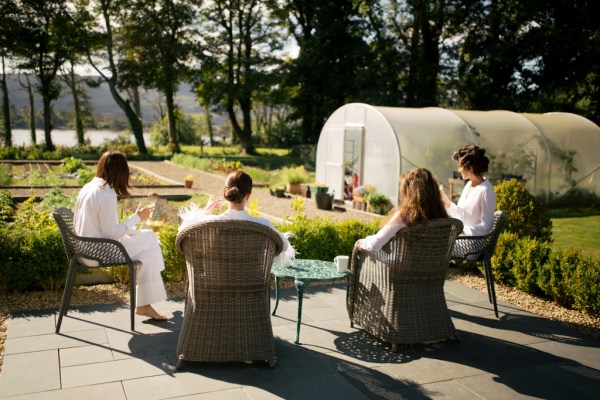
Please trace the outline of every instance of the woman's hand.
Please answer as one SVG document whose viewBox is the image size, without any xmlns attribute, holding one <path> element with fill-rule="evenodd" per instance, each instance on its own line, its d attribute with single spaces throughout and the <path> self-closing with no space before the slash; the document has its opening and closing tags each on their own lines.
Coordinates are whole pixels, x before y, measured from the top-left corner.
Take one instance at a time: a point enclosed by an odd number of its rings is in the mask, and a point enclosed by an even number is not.
<svg viewBox="0 0 600 400">
<path fill-rule="evenodd" d="M 137 214 L 141 221 L 147 220 L 155 207 L 155 204 L 147 205 L 142 206 L 139 202 L 137 208 L 135 212 Z"/>
<path fill-rule="evenodd" d="M 362 251 L 361 243 L 361 239 L 360 239 L 356 241 L 355 246 L 359 252 Z"/>
<path fill-rule="evenodd" d="M 208 214 L 211 214 L 217 210 L 221 208 L 224 203 L 224 199 L 220 198 L 214 198 L 211 196 L 207 204 L 204 209 Z"/>
</svg>

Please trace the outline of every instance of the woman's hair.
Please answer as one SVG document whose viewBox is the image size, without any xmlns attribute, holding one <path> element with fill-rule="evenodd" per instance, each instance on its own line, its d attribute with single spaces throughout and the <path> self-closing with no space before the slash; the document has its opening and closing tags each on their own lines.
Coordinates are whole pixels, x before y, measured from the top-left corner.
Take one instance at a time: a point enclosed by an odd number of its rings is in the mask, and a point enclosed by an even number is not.
<svg viewBox="0 0 600 400">
<path fill-rule="evenodd" d="M 127 161 L 126 155 L 120 151 L 108 150 L 101 157 L 97 166 L 96 176 L 104 179 L 115 192 L 118 196 L 128 196 L 130 187 L 129 182 L 130 173 Z"/>
<path fill-rule="evenodd" d="M 489 159 L 485 154 L 486 150 L 475 145 L 467 145 L 453 153 L 453 159 L 459 163 L 463 168 L 471 169 L 474 175 L 481 177 L 488 171 Z"/>
<path fill-rule="evenodd" d="M 381 222 L 383 226 L 398 213 L 408 226 L 428 220 L 439 218 L 447 218 L 448 215 L 442 201 L 437 182 L 430 171 L 424 168 L 413 168 L 402 175 L 400 189 L 401 203 L 390 212 L 388 218 Z"/>
<path fill-rule="evenodd" d="M 230 202 L 241 203 L 245 196 L 252 192 L 252 179 L 249 175 L 242 171 L 235 171 L 230 173 L 227 177 L 225 182 L 225 186 L 223 190 L 223 196 L 226 200 Z"/>
</svg>

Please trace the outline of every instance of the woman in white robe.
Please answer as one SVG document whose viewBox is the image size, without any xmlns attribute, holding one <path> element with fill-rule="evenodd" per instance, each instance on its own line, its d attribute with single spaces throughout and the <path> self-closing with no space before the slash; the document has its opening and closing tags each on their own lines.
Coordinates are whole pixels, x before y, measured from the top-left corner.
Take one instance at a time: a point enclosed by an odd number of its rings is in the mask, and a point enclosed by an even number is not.
<svg viewBox="0 0 600 400">
<path fill-rule="evenodd" d="M 483 236 L 492 231 L 496 201 L 496 197 L 492 185 L 484 175 L 488 171 L 489 159 L 485 154 L 486 150 L 474 145 L 467 145 L 457 151 L 453 155 L 453 159 L 458 162 L 458 167 L 463 179 L 468 180 L 462 192 L 457 204 L 452 203 L 441 187 L 442 199 L 449 215 L 462 221 L 464 225 L 463 234 L 467 236 Z"/>
<path fill-rule="evenodd" d="M 152 304 L 166 299 L 167 295 L 161 275 L 161 271 L 165 269 L 163 257 L 157 236 L 152 230 L 135 230 L 136 223 L 147 219 L 153 210 L 152 206 L 141 207 L 139 204 L 136 212 L 123 221 L 119 223 L 117 211 L 117 195 L 125 196 L 129 195 L 129 169 L 126 157 L 123 153 L 109 150 L 103 154 L 99 160 L 95 177 L 83 187 L 78 196 L 74 214 L 74 232 L 80 236 L 114 239 L 122 243 L 132 260 L 138 260 L 142 262 L 142 266 L 138 269 L 136 279 L 136 314 L 156 320 L 167 320 L 166 316 L 160 314 L 153 308 Z"/>
<path fill-rule="evenodd" d="M 226 179 L 223 191 L 223 199 L 210 200 L 205 208 L 201 209 L 195 204 L 180 210 L 180 215 L 182 222 L 178 230 L 181 231 L 186 227 L 201 221 L 212 220 L 242 220 L 255 222 L 267 226 L 277 233 L 281 238 L 283 242 L 283 250 L 274 258 L 274 262 L 283 265 L 290 265 L 296 254 L 294 249 L 289 242 L 286 235 L 276 230 L 270 221 L 266 218 L 251 216 L 245 209 L 252 193 L 252 179 L 249 175 L 242 171 L 234 171 L 229 174 Z M 223 205 L 224 201 L 227 201 L 228 209 L 222 213 L 217 215 L 211 213 L 218 209 Z"/>
</svg>

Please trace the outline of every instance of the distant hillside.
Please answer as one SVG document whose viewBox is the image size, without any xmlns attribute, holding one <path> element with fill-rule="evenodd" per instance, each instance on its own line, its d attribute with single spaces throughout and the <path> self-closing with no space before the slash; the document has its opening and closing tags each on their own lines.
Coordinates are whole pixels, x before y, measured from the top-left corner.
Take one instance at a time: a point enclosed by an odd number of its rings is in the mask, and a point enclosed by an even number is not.
<svg viewBox="0 0 600 400">
<path fill-rule="evenodd" d="M 86 88 L 90 98 L 90 102 L 95 113 L 100 114 L 123 115 L 122 111 L 116 104 L 111 95 L 107 84 L 103 83 L 97 88 Z M 191 114 L 199 114 L 205 111 L 199 106 L 190 84 L 184 83 L 180 85 L 176 98 L 177 105 L 186 113 Z M 142 116 L 145 121 L 152 122 L 156 122 L 159 114 L 158 112 L 159 96 L 156 90 L 146 91 L 142 89 L 140 92 L 142 107 Z M 17 75 L 7 75 L 7 80 L 9 91 L 9 98 L 12 106 L 19 111 L 28 106 L 28 99 L 27 92 L 20 85 L 17 79 Z M 72 100 L 69 88 L 64 87 L 59 98 L 54 104 L 54 111 L 72 110 Z M 42 104 L 41 97 L 36 94 L 35 105 L 36 109 L 42 109 Z M 215 116 L 215 125 L 219 125 L 222 120 L 222 116 Z"/>
</svg>

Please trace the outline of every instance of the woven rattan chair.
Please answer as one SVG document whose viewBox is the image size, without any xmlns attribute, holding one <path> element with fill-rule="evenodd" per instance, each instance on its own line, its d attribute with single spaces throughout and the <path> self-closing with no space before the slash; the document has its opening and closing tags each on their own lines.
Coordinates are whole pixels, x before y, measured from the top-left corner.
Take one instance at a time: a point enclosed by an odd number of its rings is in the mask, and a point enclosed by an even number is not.
<svg viewBox="0 0 600 400">
<path fill-rule="evenodd" d="M 63 207 L 53 212 L 53 216 L 60 230 L 67 259 L 69 263 L 69 268 L 57 323 L 56 328 L 56 334 L 60 331 L 63 316 L 67 314 L 72 294 L 76 274 L 79 270 L 88 268 L 111 267 L 126 265 L 129 269 L 130 285 L 131 330 L 134 331 L 135 312 L 135 299 L 136 295 L 135 288 L 136 267 L 142 262 L 132 260 L 122 244 L 116 240 L 76 236 L 73 232 L 73 215 L 71 211 Z M 85 265 L 91 263 L 96 266 Z"/>
<path fill-rule="evenodd" d="M 493 304 L 495 314 L 497 318 L 499 317 L 491 261 L 500 234 L 506 225 L 507 215 L 500 211 L 496 211 L 494 215 L 494 219 L 492 231 L 488 235 L 480 236 L 459 236 L 456 241 L 452 255 L 452 259 L 457 260 L 464 260 L 472 262 L 482 262 L 484 267 L 484 272 L 488 294 L 489 301 Z"/>
<path fill-rule="evenodd" d="M 463 226 L 461 221 L 451 218 L 443 218 L 401 229 L 380 251 L 358 251 L 355 247 L 352 257 L 352 272 L 350 289 L 349 312 L 351 325 L 357 324 L 376 337 L 385 342 L 391 343 L 393 351 L 397 350 L 399 344 L 423 343 L 437 341 L 449 338 L 457 338 L 456 331 L 449 314 L 443 289 L 453 245 Z"/>
<path fill-rule="evenodd" d="M 176 247 L 185 256 L 188 276 L 188 285 L 183 322 L 177 347 L 178 362 L 176 368 L 180 367 L 184 360 L 202 362 L 255 361 L 260 360 L 268 361 L 270 367 L 275 367 L 275 349 L 270 314 L 270 271 L 274 256 L 282 251 L 283 243 L 279 235 L 269 227 L 249 221 L 216 220 L 199 222 L 183 229 L 177 236 Z"/>
</svg>

